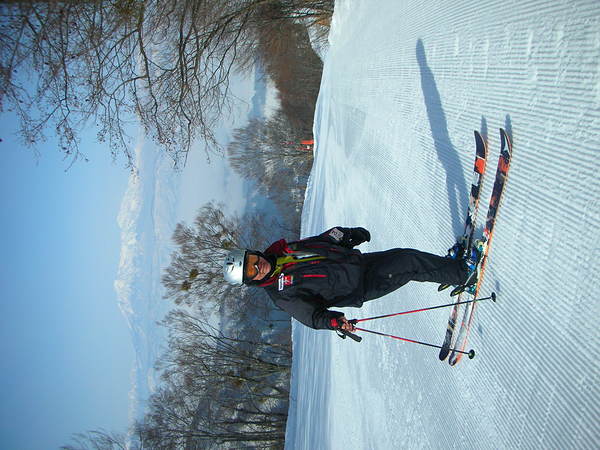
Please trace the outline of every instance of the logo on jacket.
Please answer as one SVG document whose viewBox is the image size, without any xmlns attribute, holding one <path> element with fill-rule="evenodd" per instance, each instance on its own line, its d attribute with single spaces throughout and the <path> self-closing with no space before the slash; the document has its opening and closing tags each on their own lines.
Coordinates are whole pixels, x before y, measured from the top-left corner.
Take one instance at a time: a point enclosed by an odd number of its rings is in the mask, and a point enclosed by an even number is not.
<svg viewBox="0 0 600 450">
<path fill-rule="evenodd" d="M 344 233 L 340 230 L 338 228 L 334 228 L 329 232 L 329 236 L 331 237 L 338 242 L 342 240 L 344 236 Z"/>
<path fill-rule="evenodd" d="M 279 291 L 283 290 L 285 286 L 291 286 L 293 283 L 293 275 L 287 275 L 282 273 L 279 277 L 278 280 L 278 289 Z"/>
</svg>

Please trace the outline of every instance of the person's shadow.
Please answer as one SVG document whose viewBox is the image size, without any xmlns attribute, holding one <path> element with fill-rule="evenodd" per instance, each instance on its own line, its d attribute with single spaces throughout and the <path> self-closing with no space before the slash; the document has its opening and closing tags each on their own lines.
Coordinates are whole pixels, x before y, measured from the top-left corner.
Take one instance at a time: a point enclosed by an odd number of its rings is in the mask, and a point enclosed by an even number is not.
<svg viewBox="0 0 600 450">
<path fill-rule="evenodd" d="M 433 74 L 427 63 L 423 41 L 419 39 L 416 46 L 416 58 L 420 68 L 421 84 L 426 108 L 436 152 L 445 170 L 449 207 L 452 217 L 452 229 L 455 236 L 462 234 L 464 227 L 464 215 L 467 209 L 468 187 L 463 173 L 463 169 L 458 154 L 449 137 L 446 117 L 443 109 L 439 92 L 437 88 Z"/>
</svg>

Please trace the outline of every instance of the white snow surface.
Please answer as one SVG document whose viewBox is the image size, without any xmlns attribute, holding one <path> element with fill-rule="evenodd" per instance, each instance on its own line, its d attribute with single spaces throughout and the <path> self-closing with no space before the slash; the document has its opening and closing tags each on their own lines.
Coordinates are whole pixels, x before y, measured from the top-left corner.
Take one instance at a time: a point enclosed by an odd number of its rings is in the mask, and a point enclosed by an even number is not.
<svg viewBox="0 0 600 450">
<path fill-rule="evenodd" d="M 468 348 L 475 348 L 477 356 L 454 367 L 438 360 L 436 349 L 365 334 L 362 343 L 338 339 L 333 332 L 312 330 L 294 321 L 292 387 L 286 443 L 288 449 L 507 448 L 600 448 L 600 309 L 598 300 L 600 248 L 600 1 L 440 1 L 336 1 L 315 121 L 316 155 L 303 213 L 303 236 L 315 235 L 334 225 L 363 226 L 372 232 L 372 242 L 360 247 L 365 252 L 405 246 L 443 255 L 463 228 L 474 154 L 473 128 L 489 138 L 490 160 L 479 218 L 486 213 L 500 143 L 498 128 L 504 127 L 512 137 L 515 153 L 495 232 L 482 292 L 497 292 L 499 301 L 478 306 Z M 360 318 L 450 302 L 448 293 L 438 293 L 435 285 L 412 282 L 385 298 L 366 303 L 361 309 L 342 309 L 349 318 Z M 449 310 L 438 310 L 370 322 L 368 328 L 438 344 L 442 342 Z"/>
</svg>

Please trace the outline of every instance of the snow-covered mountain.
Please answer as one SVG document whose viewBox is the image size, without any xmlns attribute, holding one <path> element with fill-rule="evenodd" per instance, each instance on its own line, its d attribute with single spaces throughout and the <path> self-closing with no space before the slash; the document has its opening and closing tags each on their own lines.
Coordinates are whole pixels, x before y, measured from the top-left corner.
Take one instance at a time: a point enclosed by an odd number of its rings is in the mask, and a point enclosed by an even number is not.
<svg viewBox="0 0 600 450">
<path fill-rule="evenodd" d="M 303 236 L 313 235 L 333 225 L 366 226 L 374 238 L 361 250 L 374 251 L 407 246 L 443 255 L 463 226 L 474 153 L 473 129 L 479 129 L 489 140 L 491 160 L 495 159 L 500 145 L 498 128 L 504 127 L 514 139 L 514 157 L 483 285 L 483 293 L 497 292 L 498 304 L 482 304 L 477 310 L 469 346 L 477 350 L 477 357 L 453 367 L 439 361 L 434 349 L 367 334 L 359 345 L 327 331 L 315 331 L 293 323 L 294 363 L 286 446 L 291 449 L 506 448 L 600 448 L 600 362 L 600 304 L 595 293 L 600 280 L 600 5 L 596 0 L 564 1 L 362 1 L 340 0 L 336 3 L 315 120 L 316 156 L 303 213 Z M 411 283 L 388 297 L 368 303 L 361 309 L 345 309 L 346 316 L 360 318 L 449 302 L 449 297 L 430 284 Z M 372 329 L 441 344 L 449 311 L 437 310 L 373 322 Z M 493 175 L 488 175 L 482 195 L 483 215 L 490 195 Z"/>
<path fill-rule="evenodd" d="M 172 161 L 150 143 L 141 139 L 135 151 L 137 172 L 131 174 L 127 190 L 122 201 L 118 222 L 121 229 L 121 237 L 122 245 L 118 276 L 114 283 L 119 299 L 119 306 L 129 325 L 136 356 L 132 377 L 131 402 L 131 419 L 139 418 L 143 413 L 143 403 L 152 392 L 156 382 L 153 366 L 160 353 L 165 335 L 164 330 L 156 324 L 171 307 L 163 297 L 163 288 L 161 284 L 162 269 L 168 264 L 172 249 L 171 238 L 176 222 L 177 199 L 179 194 L 179 184 L 181 173 L 172 170 Z"/>
</svg>

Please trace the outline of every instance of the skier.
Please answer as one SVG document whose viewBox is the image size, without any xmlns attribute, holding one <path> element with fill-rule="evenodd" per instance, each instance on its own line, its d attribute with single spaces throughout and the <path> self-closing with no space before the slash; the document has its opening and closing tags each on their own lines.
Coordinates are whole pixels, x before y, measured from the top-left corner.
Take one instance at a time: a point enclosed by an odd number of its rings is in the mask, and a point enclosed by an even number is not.
<svg viewBox="0 0 600 450">
<path fill-rule="evenodd" d="M 362 227 L 348 228 L 337 226 L 319 235 L 295 242 L 288 243 L 283 239 L 275 242 L 263 252 L 247 249 L 235 249 L 230 251 L 224 262 L 223 268 L 226 281 L 232 284 L 254 286 L 264 288 L 274 303 L 306 326 L 316 329 L 341 329 L 352 332 L 356 330 L 342 312 L 329 310 L 330 307 L 360 307 L 366 301 L 374 300 L 394 291 L 410 281 L 430 282 L 453 285 L 462 285 L 469 277 L 470 271 L 474 270 L 476 261 L 443 257 L 411 249 L 398 248 L 374 253 L 363 253 L 353 248 L 371 239 L 370 233 Z"/>
</svg>

